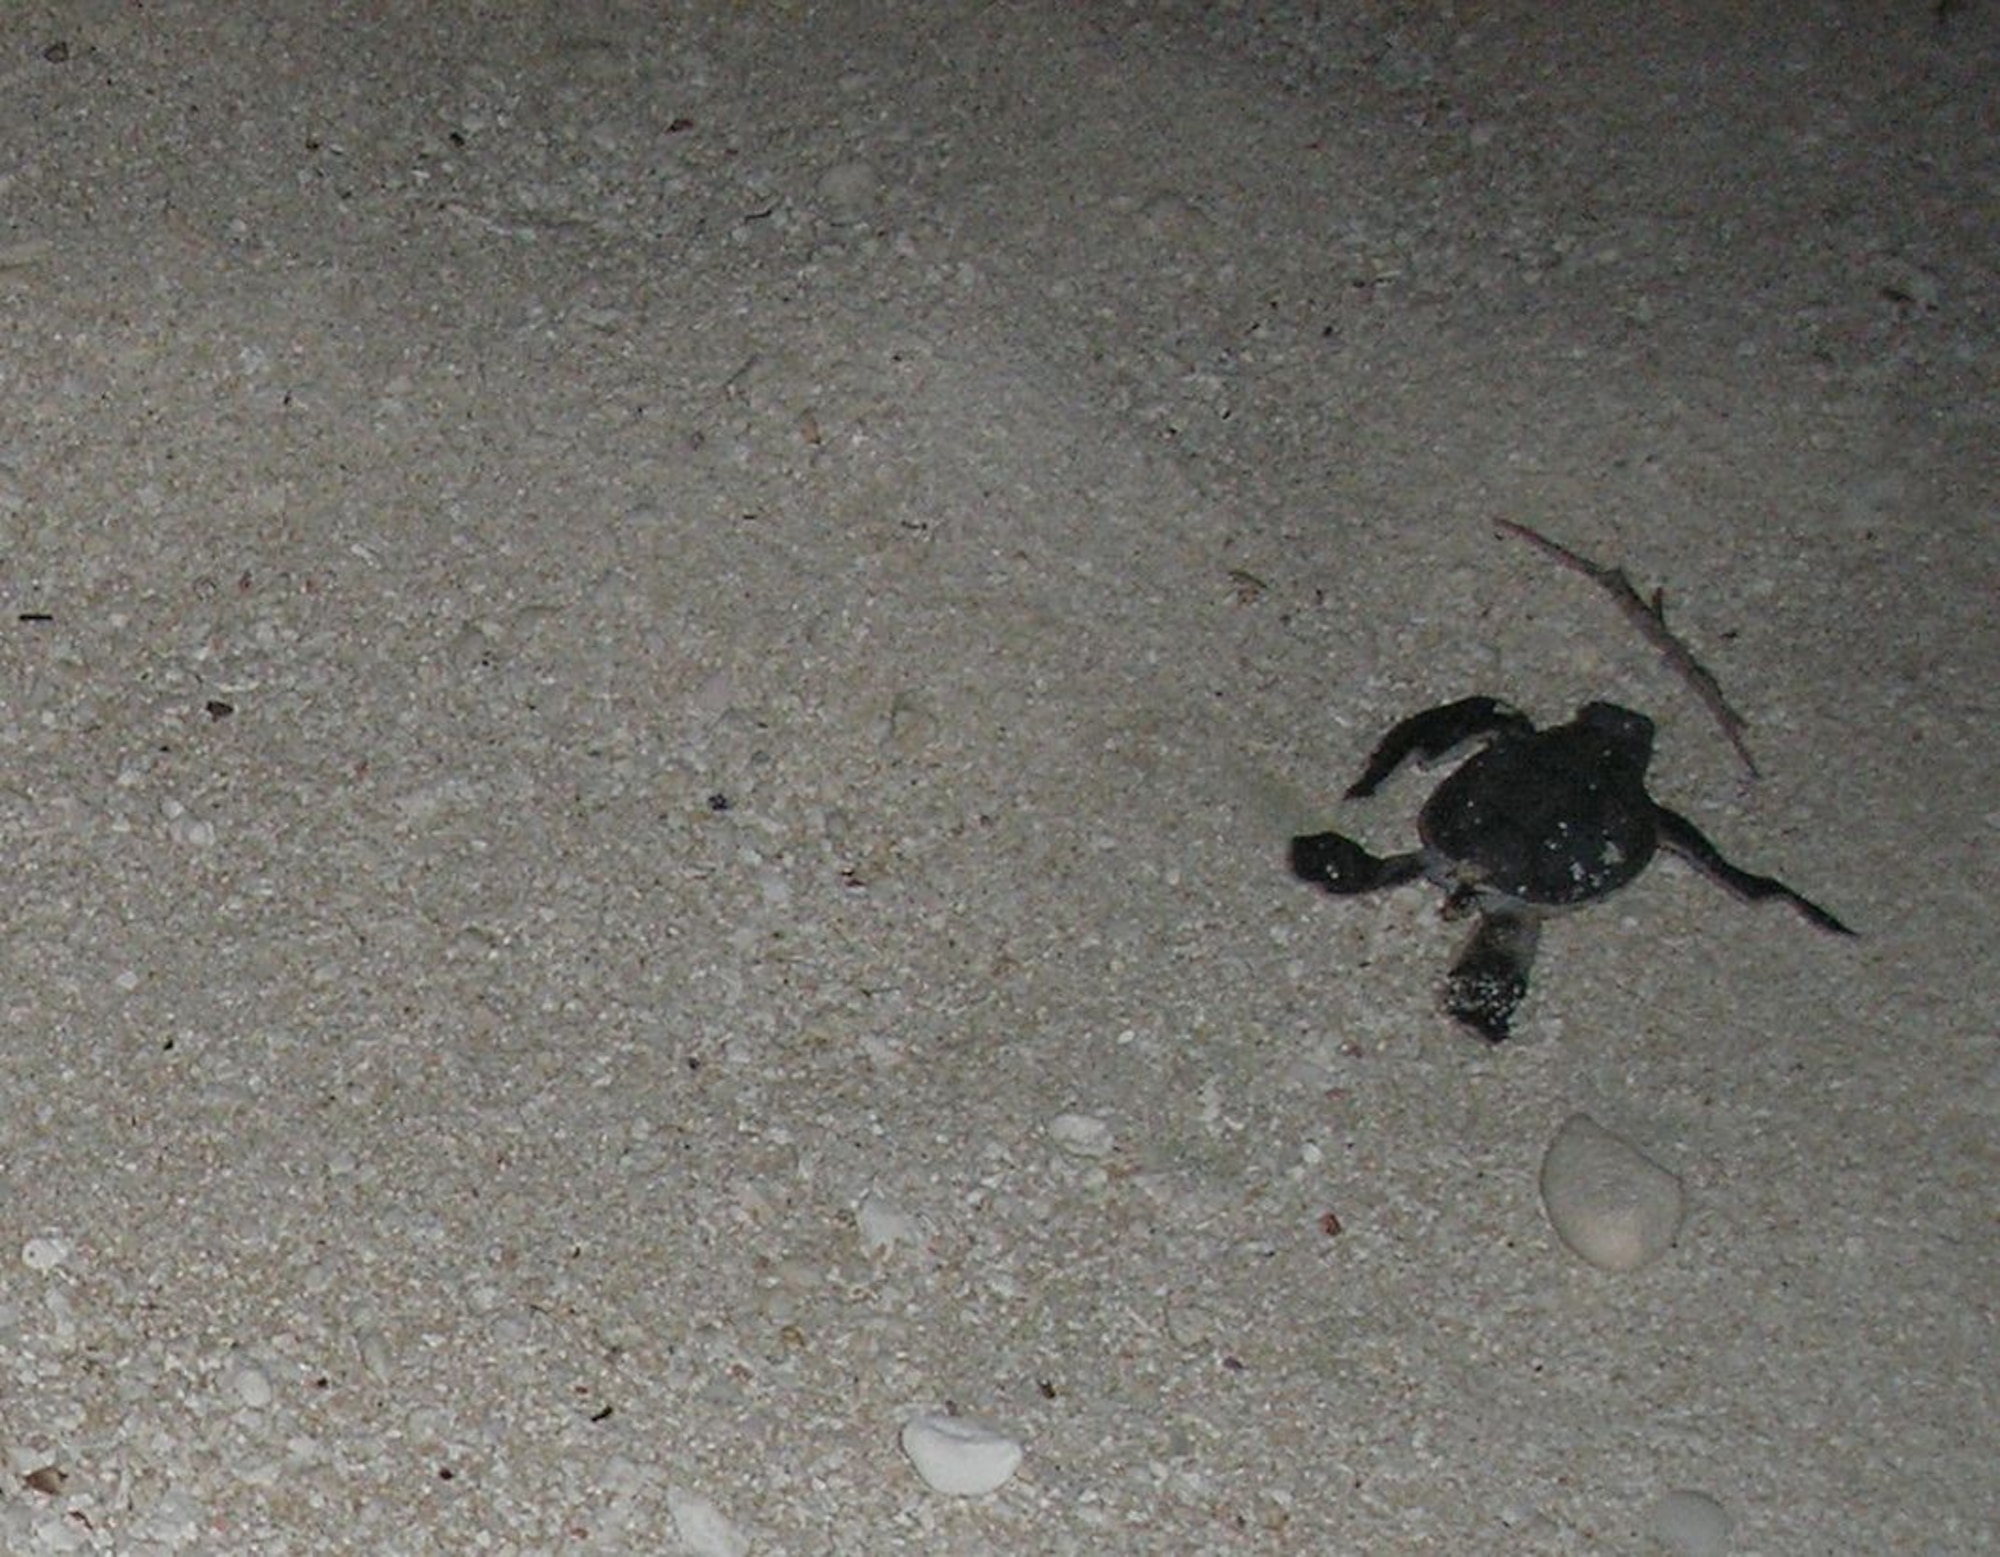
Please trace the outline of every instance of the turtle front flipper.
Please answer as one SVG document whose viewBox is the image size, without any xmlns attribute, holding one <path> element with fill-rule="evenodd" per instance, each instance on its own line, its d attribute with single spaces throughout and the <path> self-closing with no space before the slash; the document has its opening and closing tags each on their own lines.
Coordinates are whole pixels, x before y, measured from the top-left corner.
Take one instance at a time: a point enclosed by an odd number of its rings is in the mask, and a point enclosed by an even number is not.
<svg viewBox="0 0 2000 1557">
<path fill-rule="evenodd" d="M 1413 853 L 1381 857 L 1373 854 L 1357 843 L 1335 832 L 1293 837 L 1289 849 L 1289 866 L 1294 875 L 1334 895 L 1350 895 L 1402 884 L 1419 876 L 1424 868 L 1421 855 Z"/>
<path fill-rule="evenodd" d="M 1660 841 L 1728 889 L 1751 901 L 1776 897 L 1788 901 L 1812 923 L 1829 932 L 1851 936 L 1857 933 L 1825 910 L 1776 879 L 1748 872 L 1732 865 L 1691 821 L 1664 807 L 1655 806 Z"/>
<path fill-rule="evenodd" d="M 1525 734 L 1533 729 L 1531 721 L 1520 710 L 1492 697 L 1474 696 L 1412 715 L 1391 728 L 1378 744 L 1359 779 L 1347 790 L 1347 798 L 1367 797 L 1404 761 L 1413 755 L 1425 761 L 1438 760 L 1472 740 L 1506 731 Z"/>
<path fill-rule="evenodd" d="M 1526 994 L 1540 933 L 1539 916 L 1510 909 L 1481 909 L 1478 926 L 1448 973 L 1445 988 L 1445 1011 L 1493 1043 L 1501 1042 L 1509 1036 L 1512 1017 Z"/>
</svg>

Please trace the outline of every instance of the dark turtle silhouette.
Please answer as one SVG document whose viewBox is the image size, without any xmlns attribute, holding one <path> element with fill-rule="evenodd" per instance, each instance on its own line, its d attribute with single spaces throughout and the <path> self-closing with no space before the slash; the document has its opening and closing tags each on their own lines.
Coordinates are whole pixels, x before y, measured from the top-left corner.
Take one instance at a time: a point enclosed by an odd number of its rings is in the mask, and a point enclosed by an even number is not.
<svg viewBox="0 0 2000 1557">
<path fill-rule="evenodd" d="M 1654 801 L 1644 785 L 1656 727 L 1647 716 L 1611 703 L 1587 702 L 1567 724 L 1538 731 L 1524 713 L 1493 697 L 1470 697 L 1408 717 L 1386 733 L 1347 797 L 1368 797 L 1407 757 L 1435 760 L 1478 738 L 1489 743 L 1444 780 L 1418 815 L 1421 850 L 1381 857 L 1336 832 L 1302 835 L 1290 841 L 1292 873 L 1334 895 L 1351 895 L 1426 877 L 1447 889 L 1446 916 L 1476 911 L 1479 925 L 1447 974 L 1445 1010 L 1493 1042 L 1503 1041 L 1526 990 L 1542 917 L 1607 896 L 1639 875 L 1662 845 L 1745 899 L 1784 898 L 1821 930 L 1853 935 L 1838 919 L 1777 880 L 1738 869 L 1686 818 Z"/>
</svg>

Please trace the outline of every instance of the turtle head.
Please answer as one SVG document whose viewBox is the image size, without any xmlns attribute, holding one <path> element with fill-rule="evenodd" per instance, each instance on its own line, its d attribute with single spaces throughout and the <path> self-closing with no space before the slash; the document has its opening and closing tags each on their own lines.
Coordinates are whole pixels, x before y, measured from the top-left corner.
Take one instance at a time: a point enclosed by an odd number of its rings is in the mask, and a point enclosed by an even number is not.
<svg viewBox="0 0 2000 1557">
<path fill-rule="evenodd" d="M 1655 733 L 1655 723 L 1645 715 L 1613 703 L 1594 701 L 1581 705 L 1573 722 L 1577 729 L 1591 733 L 1601 742 L 1604 750 L 1643 770 L 1650 761 Z"/>
</svg>

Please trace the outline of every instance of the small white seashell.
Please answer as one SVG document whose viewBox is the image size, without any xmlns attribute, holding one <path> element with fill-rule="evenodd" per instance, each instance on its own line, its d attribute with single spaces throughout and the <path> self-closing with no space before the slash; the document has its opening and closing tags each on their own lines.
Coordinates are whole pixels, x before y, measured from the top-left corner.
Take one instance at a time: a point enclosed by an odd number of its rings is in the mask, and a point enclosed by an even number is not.
<svg viewBox="0 0 2000 1557">
<path fill-rule="evenodd" d="M 683 1548 L 694 1557 L 746 1557 L 752 1542 L 712 1501 L 690 1490 L 671 1485 L 665 1492 L 670 1517 Z"/>
<path fill-rule="evenodd" d="M 1722 1505 L 1706 1493 L 1686 1489 L 1669 1492 L 1652 1508 L 1649 1523 L 1653 1537 L 1676 1557 L 1722 1557 L 1728 1548 L 1732 1522 Z"/>
<path fill-rule="evenodd" d="M 1586 1262 L 1608 1272 L 1629 1272 L 1655 1260 L 1671 1246 L 1682 1219 L 1684 1200 L 1679 1178 L 1580 1112 L 1564 1122 L 1545 1154 L 1539 1179 L 1547 1217 L 1564 1244 Z"/>
<path fill-rule="evenodd" d="M 995 1491 L 1012 1477 L 1022 1461 L 1024 1449 L 1018 1440 L 975 1418 L 925 1413 L 910 1417 L 901 1431 L 901 1446 L 920 1476 L 933 1491 L 956 1496 L 981 1496 Z"/>
</svg>

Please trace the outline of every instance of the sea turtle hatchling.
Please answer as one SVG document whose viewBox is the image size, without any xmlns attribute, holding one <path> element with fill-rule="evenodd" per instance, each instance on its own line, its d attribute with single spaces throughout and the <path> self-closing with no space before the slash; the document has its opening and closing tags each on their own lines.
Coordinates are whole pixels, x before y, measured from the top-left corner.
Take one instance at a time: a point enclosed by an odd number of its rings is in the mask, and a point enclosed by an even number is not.
<svg viewBox="0 0 2000 1557">
<path fill-rule="evenodd" d="M 1480 738 L 1488 744 L 1443 781 L 1417 817 L 1422 849 L 1381 858 L 1339 833 L 1325 832 L 1292 838 L 1289 856 L 1292 873 L 1334 895 L 1349 895 L 1398 885 L 1424 876 L 1447 889 L 1446 916 L 1476 911 L 1479 925 L 1450 969 L 1445 989 L 1445 1010 L 1493 1042 L 1504 1040 L 1526 989 L 1544 916 L 1602 898 L 1635 879 L 1662 844 L 1744 899 L 1783 898 L 1819 928 L 1846 936 L 1855 933 L 1831 914 L 1773 878 L 1747 872 L 1729 863 L 1691 821 L 1654 801 L 1644 786 L 1656 728 L 1643 714 L 1606 702 L 1586 703 L 1567 724 L 1538 731 L 1524 713 L 1493 697 L 1470 697 L 1408 717 L 1387 732 L 1347 797 L 1368 797 L 1409 756 L 1435 761 Z"/>
</svg>

